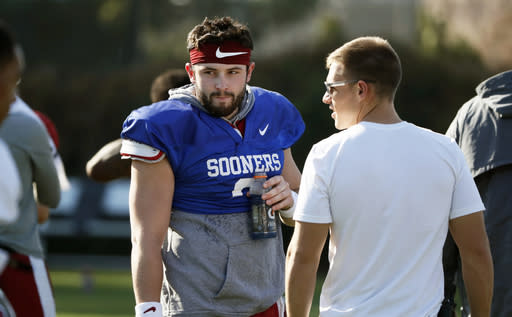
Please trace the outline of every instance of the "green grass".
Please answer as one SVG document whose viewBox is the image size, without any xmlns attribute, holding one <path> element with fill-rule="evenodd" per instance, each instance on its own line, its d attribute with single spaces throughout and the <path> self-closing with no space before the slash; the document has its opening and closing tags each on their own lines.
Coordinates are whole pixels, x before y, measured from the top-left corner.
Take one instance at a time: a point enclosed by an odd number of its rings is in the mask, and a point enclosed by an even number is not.
<svg viewBox="0 0 512 317">
<path fill-rule="evenodd" d="M 314 296 L 310 313 L 309 317 L 318 317 L 319 313 L 319 296 L 324 280 L 325 276 L 324 275 L 319 273 L 317 277 L 317 282 L 316 284 Z"/>
<path fill-rule="evenodd" d="M 134 317 L 134 299 L 130 271 L 93 271 L 89 273 L 89 281 L 92 281 L 92 287 L 87 288 L 83 273 L 79 271 L 63 271 L 55 270 L 50 272 L 51 277 L 54 290 L 57 312 L 57 317 Z M 323 278 L 319 277 L 311 311 L 310 317 L 318 317 L 318 295 Z"/>
<path fill-rule="evenodd" d="M 52 271 L 50 273 L 54 289 L 57 312 L 57 317 L 134 317 L 134 300 L 131 279 L 129 271 L 97 271 L 89 273 L 92 283 L 92 287 L 88 289 L 84 286 L 84 280 L 82 272 L 74 271 Z"/>
<path fill-rule="evenodd" d="M 92 281 L 92 287 L 88 289 L 84 285 L 84 276 L 83 272 L 77 271 L 70 271 L 54 270 L 50 272 L 54 290 L 57 312 L 57 317 L 134 317 L 134 299 L 130 272 L 128 270 L 122 271 L 111 271 L 103 270 L 93 271 L 89 273 L 90 281 Z M 318 317 L 319 313 L 319 294 L 325 277 L 320 273 L 318 277 L 310 315 L 309 317 Z M 460 302 L 460 294 L 456 293 L 456 302 Z M 460 312 L 456 312 L 456 316 L 460 317 Z"/>
</svg>

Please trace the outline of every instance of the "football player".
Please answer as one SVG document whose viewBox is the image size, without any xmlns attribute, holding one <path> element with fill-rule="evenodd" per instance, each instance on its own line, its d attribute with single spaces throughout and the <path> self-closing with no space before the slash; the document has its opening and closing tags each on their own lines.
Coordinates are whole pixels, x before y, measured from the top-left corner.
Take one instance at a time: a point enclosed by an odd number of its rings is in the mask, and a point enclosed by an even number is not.
<svg viewBox="0 0 512 317">
<path fill-rule="evenodd" d="M 279 227 L 277 237 L 257 240 L 251 238 L 248 224 L 250 204 L 246 193 L 255 173 L 264 172 L 269 176 L 263 187 L 270 189 L 262 197 L 275 212 L 279 210 L 281 220 L 291 225 L 295 193 L 299 187 L 301 175 L 294 161 L 290 148 L 301 136 L 305 127 L 300 114 L 293 104 L 279 93 L 248 85 L 255 67 L 251 57 L 253 42 L 248 27 L 229 17 L 205 20 L 190 31 L 187 41 L 190 60 L 185 67 L 191 82 L 188 86 L 170 91 L 170 99 L 134 110 L 124 122 L 122 132 L 123 144 L 121 150 L 123 157 L 132 159 L 130 198 L 130 211 L 132 235 L 132 272 L 137 316 L 187 315 L 202 316 L 283 316 L 284 268 L 283 238 Z"/>
</svg>

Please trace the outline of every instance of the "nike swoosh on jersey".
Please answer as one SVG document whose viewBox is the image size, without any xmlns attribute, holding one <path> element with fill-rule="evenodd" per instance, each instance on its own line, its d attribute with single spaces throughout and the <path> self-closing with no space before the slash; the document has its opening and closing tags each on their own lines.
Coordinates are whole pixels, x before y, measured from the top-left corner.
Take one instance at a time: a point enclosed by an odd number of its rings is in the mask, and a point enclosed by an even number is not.
<svg viewBox="0 0 512 317">
<path fill-rule="evenodd" d="M 222 52 L 220 51 L 220 47 L 218 47 L 216 53 L 216 57 L 218 58 L 222 58 L 235 56 L 249 53 L 247 52 Z"/>
<path fill-rule="evenodd" d="M 269 125 L 268 123 L 262 131 L 262 129 L 258 129 L 261 136 L 264 136 L 265 135 L 267 130 L 269 126 Z"/>
</svg>

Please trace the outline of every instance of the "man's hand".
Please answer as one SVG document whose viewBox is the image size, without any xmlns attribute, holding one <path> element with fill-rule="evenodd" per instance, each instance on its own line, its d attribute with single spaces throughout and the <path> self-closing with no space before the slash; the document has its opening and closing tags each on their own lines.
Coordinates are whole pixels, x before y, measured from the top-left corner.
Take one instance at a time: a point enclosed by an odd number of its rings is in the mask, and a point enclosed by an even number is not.
<svg viewBox="0 0 512 317">
<path fill-rule="evenodd" d="M 38 224 L 42 224 L 46 222 L 48 220 L 50 213 L 49 207 L 44 205 L 40 203 L 37 203 L 37 204 Z"/>
<path fill-rule="evenodd" d="M 289 184 L 283 177 L 279 175 L 271 178 L 264 183 L 264 188 L 271 188 L 268 192 L 262 195 L 262 199 L 266 200 L 266 204 L 272 207 L 273 212 L 280 211 L 280 217 L 282 222 L 289 226 L 294 226 L 295 224 L 293 217 L 293 210 L 295 207 L 295 201 L 294 196 L 297 197 L 296 193 L 291 190 Z"/>
<path fill-rule="evenodd" d="M 265 200 L 267 205 L 272 207 L 273 212 L 283 209 L 283 210 L 291 208 L 295 204 L 292 195 L 292 191 L 288 183 L 280 174 L 269 179 L 264 183 L 263 187 L 266 189 L 272 188 L 270 190 L 262 195 L 262 199 Z"/>
</svg>

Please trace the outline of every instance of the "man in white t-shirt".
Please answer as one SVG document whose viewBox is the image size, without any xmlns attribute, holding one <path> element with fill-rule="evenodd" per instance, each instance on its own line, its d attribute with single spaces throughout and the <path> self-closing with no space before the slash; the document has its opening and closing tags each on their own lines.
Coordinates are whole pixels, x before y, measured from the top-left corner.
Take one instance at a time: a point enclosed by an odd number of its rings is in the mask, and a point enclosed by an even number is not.
<svg viewBox="0 0 512 317">
<path fill-rule="evenodd" d="M 328 74 L 325 84 L 327 90 L 322 100 L 331 109 L 336 128 L 342 131 L 314 145 L 305 163 L 298 200 L 295 211 L 296 227 L 287 253 L 286 272 L 286 300 L 288 317 L 308 316 L 314 291 L 319 260 L 325 240 L 329 234 L 329 268 L 320 297 L 320 316 L 437 316 L 443 297 L 442 248 L 449 228 L 460 250 L 466 285 L 474 316 L 488 316 L 492 296 L 493 276 L 492 260 L 482 214 L 484 207 L 461 151 L 454 141 L 442 135 L 401 120 L 394 108 L 394 95 L 401 79 L 401 67 L 399 57 L 387 41 L 377 37 L 361 37 L 347 43 L 330 54 L 327 59 Z"/>
</svg>

